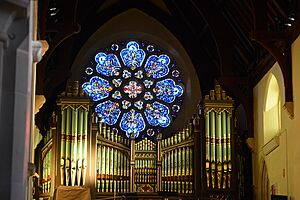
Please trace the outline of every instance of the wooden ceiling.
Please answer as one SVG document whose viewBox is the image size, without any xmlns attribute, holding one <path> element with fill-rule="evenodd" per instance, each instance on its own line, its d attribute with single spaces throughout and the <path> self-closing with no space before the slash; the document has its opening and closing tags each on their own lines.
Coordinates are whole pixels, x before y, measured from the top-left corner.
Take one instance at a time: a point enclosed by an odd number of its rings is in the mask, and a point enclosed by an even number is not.
<svg viewBox="0 0 300 200">
<path fill-rule="evenodd" d="M 172 32 L 182 44 L 190 56 L 198 74 L 203 95 L 207 94 L 217 80 L 226 91 L 239 103 L 243 104 L 248 117 L 249 137 L 253 134 L 252 127 L 253 111 L 253 88 L 277 60 L 285 77 L 286 101 L 290 103 L 293 99 L 292 88 L 291 45 L 300 32 L 300 3 L 296 0 L 176 0 L 45 0 L 39 2 L 38 33 L 39 39 L 48 41 L 49 49 L 38 66 L 37 77 L 37 94 L 43 94 L 46 98 L 46 102 L 36 116 L 36 123 L 43 134 L 47 128 L 48 120 L 55 106 L 56 95 L 65 89 L 67 79 L 71 76 L 71 67 L 74 59 L 81 47 L 89 37 L 93 33 L 111 18 L 131 8 L 136 8 L 155 18 Z"/>
</svg>

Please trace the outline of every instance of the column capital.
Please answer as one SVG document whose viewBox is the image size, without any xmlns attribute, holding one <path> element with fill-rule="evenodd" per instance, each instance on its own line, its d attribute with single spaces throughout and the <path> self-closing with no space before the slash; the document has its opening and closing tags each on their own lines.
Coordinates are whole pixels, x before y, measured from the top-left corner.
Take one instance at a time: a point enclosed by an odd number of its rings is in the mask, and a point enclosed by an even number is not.
<svg viewBox="0 0 300 200">
<path fill-rule="evenodd" d="M 32 50 L 33 58 L 33 62 L 40 62 L 43 56 L 48 49 L 49 47 L 48 42 L 45 40 L 35 40 L 37 41 L 32 41 Z"/>
<path fill-rule="evenodd" d="M 1 41 L 4 45 L 4 47 L 6 50 L 9 46 L 9 38 L 7 34 L 8 33 L 2 32 L 0 32 L 0 43 Z"/>
</svg>

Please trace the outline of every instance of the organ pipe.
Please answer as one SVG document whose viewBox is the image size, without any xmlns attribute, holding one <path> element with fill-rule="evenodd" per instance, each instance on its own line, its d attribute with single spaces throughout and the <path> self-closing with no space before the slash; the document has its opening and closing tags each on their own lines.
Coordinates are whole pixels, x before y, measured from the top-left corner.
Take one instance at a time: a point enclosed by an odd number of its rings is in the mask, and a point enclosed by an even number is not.
<svg viewBox="0 0 300 200">
<path fill-rule="evenodd" d="M 227 189 L 230 187 L 231 169 L 231 136 L 232 132 L 231 128 L 233 107 L 233 100 L 222 91 L 220 85 L 216 85 L 215 90 L 211 90 L 209 95 L 206 95 L 200 104 L 201 111 L 203 114 L 205 122 L 205 135 L 206 139 L 205 146 L 206 162 L 202 164 L 204 164 L 207 181 L 206 188 L 215 189 Z"/>
<path fill-rule="evenodd" d="M 83 164 L 82 169 L 83 167 L 83 174 L 82 172 L 83 178 L 83 185 L 85 185 L 86 176 L 87 170 L 87 133 L 88 129 L 87 131 L 88 121 L 88 110 L 85 109 L 84 112 L 84 116 L 83 133 L 83 153 L 84 151 L 83 156 Z"/>
<path fill-rule="evenodd" d="M 77 122 L 78 118 L 77 114 L 78 114 L 77 110 L 72 109 L 71 111 L 72 113 L 72 129 L 71 134 L 72 132 L 71 143 L 71 178 L 71 185 L 74 186 L 75 184 L 76 179 L 76 174 L 77 156 Z"/>
<path fill-rule="evenodd" d="M 232 114 L 232 108 L 229 106 L 222 107 L 223 100 L 229 102 L 230 99 L 222 94 L 222 97 L 218 94 L 213 95 L 211 90 L 211 95 L 201 105 L 203 109 L 204 125 L 203 144 L 204 157 L 198 160 L 193 159 L 200 155 L 196 155 L 195 148 L 199 148 L 195 140 L 193 123 L 190 123 L 177 133 L 167 138 L 157 140 L 157 144 L 146 138 L 136 144 L 133 136 L 129 139 L 120 136 L 113 127 L 100 122 L 98 128 L 96 150 L 94 155 L 97 160 L 94 167 L 90 167 L 97 174 L 95 182 L 97 192 L 128 192 L 141 191 L 140 188 L 144 186 L 149 186 L 158 191 L 163 191 L 176 192 L 185 194 L 195 192 L 196 186 L 194 170 L 199 168 L 196 163 L 201 160 L 203 172 L 206 179 L 205 187 L 212 189 L 227 189 L 230 187 L 232 172 L 231 154 Z M 87 177 L 87 156 L 89 131 L 89 105 L 85 107 L 73 102 L 66 101 L 61 104 L 61 118 L 59 154 L 60 160 L 60 184 L 65 185 L 85 185 Z M 46 155 L 43 166 L 43 191 L 50 191 L 51 185 L 49 181 L 51 178 L 51 151 Z M 91 123 L 97 123 L 96 119 Z M 69 94 L 68 98 L 74 97 Z M 94 148 L 92 143 L 90 148 Z"/>
<path fill-rule="evenodd" d="M 66 116 L 66 109 L 63 109 L 62 111 L 62 115 L 61 132 L 60 155 L 60 168 L 61 180 L 60 180 L 62 185 L 64 184 L 65 170 L 66 152 L 65 146 L 66 144 L 66 134 L 65 130 Z"/>
<path fill-rule="evenodd" d="M 66 181 L 65 183 L 67 187 L 68 186 L 70 182 L 70 167 L 71 155 L 70 157 L 71 151 L 71 140 L 70 142 L 71 134 L 71 109 L 72 108 L 68 107 L 65 109 L 67 110 L 66 117 L 66 164 L 65 171 L 66 177 L 65 175 Z"/>
<path fill-rule="evenodd" d="M 227 137 L 227 128 L 226 124 L 227 126 L 226 119 L 227 121 L 226 117 L 226 113 L 227 112 L 223 111 L 221 117 L 222 115 L 222 139 L 223 155 L 223 162 L 226 162 L 227 160 L 227 141 L 226 143 Z"/>
<path fill-rule="evenodd" d="M 83 143 L 83 126 L 82 122 L 83 116 L 83 111 L 81 107 L 77 112 L 78 117 L 77 122 L 78 120 L 78 127 L 77 144 L 77 185 L 80 185 L 81 181 L 82 169 L 83 151 L 82 153 Z M 79 115 L 78 113 L 79 111 Z"/>
</svg>

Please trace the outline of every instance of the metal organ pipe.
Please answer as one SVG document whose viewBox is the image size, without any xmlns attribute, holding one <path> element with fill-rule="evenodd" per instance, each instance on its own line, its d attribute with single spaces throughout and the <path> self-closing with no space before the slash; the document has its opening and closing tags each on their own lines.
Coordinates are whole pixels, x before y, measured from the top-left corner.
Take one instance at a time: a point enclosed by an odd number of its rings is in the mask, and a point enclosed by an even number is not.
<svg viewBox="0 0 300 200">
<path fill-rule="evenodd" d="M 77 127 L 78 125 L 77 134 L 77 185 L 81 185 L 82 171 L 82 166 L 83 154 L 82 150 L 83 144 L 83 126 L 82 122 L 83 114 L 83 108 L 79 108 L 77 112 L 78 117 L 77 120 Z"/>
<path fill-rule="evenodd" d="M 67 110 L 66 117 L 66 163 L 65 172 L 66 176 L 65 177 L 66 181 L 65 183 L 67 187 L 70 183 L 70 171 L 71 153 L 71 140 L 70 142 L 71 136 L 71 129 L 70 131 L 71 125 L 71 108 L 69 106 L 65 109 Z"/>
<path fill-rule="evenodd" d="M 72 129 L 71 134 L 72 132 L 71 143 L 71 178 L 71 185 L 73 186 L 75 185 L 76 177 L 76 173 L 77 155 L 77 126 L 78 114 L 77 109 L 73 109 L 71 110 L 72 114 Z"/>
<path fill-rule="evenodd" d="M 88 110 L 84 109 L 84 116 L 83 133 L 83 164 L 82 168 L 83 170 L 82 174 L 83 178 L 82 181 L 83 179 L 83 185 L 85 185 L 86 176 L 87 170 L 87 134 L 88 128 L 87 130 L 88 124 Z"/>
<path fill-rule="evenodd" d="M 65 131 L 66 125 L 65 127 L 66 119 L 66 109 L 64 109 L 61 111 L 62 117 L 61 128 L 61 132 L 60 149 L 60 172 L 61 180 L 60 184 L 64 185 L 65 175 L 65 169 L 66 155 L 66 151 L 65 147 L 66 143 L 66 129 Z"/>
</svg>

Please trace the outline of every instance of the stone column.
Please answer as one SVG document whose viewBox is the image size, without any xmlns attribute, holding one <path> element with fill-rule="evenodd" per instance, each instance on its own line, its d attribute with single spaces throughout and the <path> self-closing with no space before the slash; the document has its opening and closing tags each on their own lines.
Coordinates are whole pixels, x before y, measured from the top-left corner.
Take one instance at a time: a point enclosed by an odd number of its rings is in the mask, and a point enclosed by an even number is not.
<svg viewBox="0 0 300 200">
<path fill-rule="evenodd" d="M 32 55 L 30 49 L 29 25 L 28 12 L 30 13 L 29 0 L 11 0 L 7 1 L 0 1 L 0 128 L 1 126 L 0 143 L 1 162 L 0 169 L 0 189 L 1 199 L 11 199 L 26 200 L 26 191 L 28 176 L 28 166 L 30 142 L 31 115 L 32 107 L 31 103 L 32 89 Z"/>
</svg>

